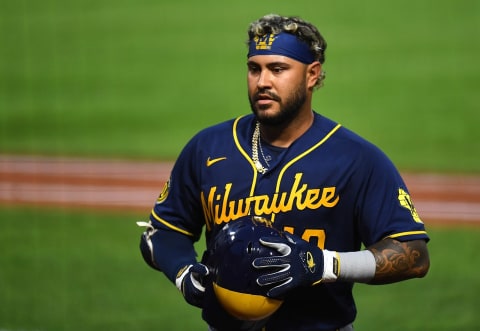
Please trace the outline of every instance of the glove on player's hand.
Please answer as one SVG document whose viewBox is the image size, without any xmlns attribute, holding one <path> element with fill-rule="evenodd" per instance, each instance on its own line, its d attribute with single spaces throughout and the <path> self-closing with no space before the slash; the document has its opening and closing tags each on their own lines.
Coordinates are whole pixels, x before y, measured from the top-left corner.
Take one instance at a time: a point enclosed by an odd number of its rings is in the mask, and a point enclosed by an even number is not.
<svg viewBox="0 0 480 331">
<path fill-rule="evenodd" d="M 182 293 L 185 299 L 189 304 L 202 308 L 205 291 L 205 287 L 203 285 L 203 279 L 209 274 L 209 270 L 207 266 L 200 263 L 195 264 L 186 266 L 179 271 L 175 282 L 177 287 Z"/>
<path fill-rule="evenodd" d="M 278 251 L 282 255 L 276 256 L 256 258 L 253 262 L 253 266 L 258 269 L 264 269 L 268 272 L 257 278 L 257 283 L 261 286 L 274 285 L 267 293 L 267 297 L 278 298 L 282 298 L 291 290 L 300 286 L 309 286 L 321 282 L 324 276 L 324 251 L 298 237 L 285 233 L 286 238 L 276 237 L 265 237 L 260 239 L 261 244 L 265 246 L 270 247 Z M 331 255 L 332 252 L 325 251 Z"/>
</svg>

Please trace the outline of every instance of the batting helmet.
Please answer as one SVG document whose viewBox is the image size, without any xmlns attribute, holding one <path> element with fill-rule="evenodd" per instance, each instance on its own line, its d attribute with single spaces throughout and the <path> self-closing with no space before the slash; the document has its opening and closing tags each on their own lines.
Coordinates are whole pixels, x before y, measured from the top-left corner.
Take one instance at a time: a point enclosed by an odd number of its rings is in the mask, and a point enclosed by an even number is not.
<svg viewBox="0 0 480 331">
<path fill-rule="evenodd" d="M 277 251 L 263 245 L 258 241 L 262 237 L 283 236 L 282 232 L 278 230 L 259 223 L 249 217 L 233 221 L 224 226 L 214 239 L 210 252 L 210 265 L 213 270 L 213 289 L 218 300 L 224 309 L 231 315 L 238 319 L 248 321 L 258 321 L 266 318 L 275 312 L 281 305 L 283 301 L 266 297 L 268 286 L 260 287 L 255 281 L 262 272 L 253 267 L 252 263 L 255 258 L 278 255 Z"/>
</svg>

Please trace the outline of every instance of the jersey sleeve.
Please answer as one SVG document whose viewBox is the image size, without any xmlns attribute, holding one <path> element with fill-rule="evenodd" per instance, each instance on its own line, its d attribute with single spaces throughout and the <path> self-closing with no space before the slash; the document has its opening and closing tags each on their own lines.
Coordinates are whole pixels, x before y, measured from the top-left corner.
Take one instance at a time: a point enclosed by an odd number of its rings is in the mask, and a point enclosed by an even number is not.
<svg viewBox="0 0 480 331">
<path fill-rule="evenodd" d="M 429 240 L 423 223 L 415 208 L 408 190 L 399 172 L 387 156 L 375 146 L 367 145 L 360 161 L 362 165 L 356 178 L 362 178 L 357 195 L 356 209 L 359 229 L 363 242 L 367 247 L 385 238 L 394 238 L 400 241 L 405 241 L 419 239 Z"/>
<path fill-rule="evenodd" d="M 198 165 L 196 161 L 199 150 L 198 133 L 184 148 L 177 159 L 175 163 L 168 181 L 163 188 L 153 207 L 150 217 L 151 222 L 154 227 L 178 232 L 188 236 L 195 242 L 200 238 L 203 225 L 204 224 L 203 215 L 199 202 L 198 195 L 200 191 L 199 184 L 199 176 Z"/>
</svg>

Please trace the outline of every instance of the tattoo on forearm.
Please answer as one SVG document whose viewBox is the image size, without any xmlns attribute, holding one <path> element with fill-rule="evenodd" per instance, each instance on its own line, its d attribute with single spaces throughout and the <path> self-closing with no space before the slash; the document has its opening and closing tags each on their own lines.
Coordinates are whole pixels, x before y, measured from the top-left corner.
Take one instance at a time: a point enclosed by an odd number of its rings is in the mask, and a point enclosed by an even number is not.
<svg viewBox="0 0 480 331">
<path fill-rule="evenodd" d="M 428 255 L 426 258 L 422 254 L 424 246 L 424 242 L 417 241 L 405 242 L 401 242 L 391 239 L 385 239 L 370 248 L 375 257 L 376 263 L 376 274 L 373 282 L 378 284 L 389 283 L 411 278 L 424 276 L 428 267 Z"/>
</svg>

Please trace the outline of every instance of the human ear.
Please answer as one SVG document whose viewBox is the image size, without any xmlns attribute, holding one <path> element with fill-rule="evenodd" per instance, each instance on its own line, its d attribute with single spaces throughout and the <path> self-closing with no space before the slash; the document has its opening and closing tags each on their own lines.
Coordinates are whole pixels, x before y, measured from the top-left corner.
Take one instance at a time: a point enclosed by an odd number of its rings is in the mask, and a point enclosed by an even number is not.
<svg viewBox="0 0 480 331">
<path fill-rule="evenodd" d="M 308 65 L 307 70 L 307 86 L 308 88 L 312 88 L 316 85 L 317 81 L 320 77 L 322 66 L 320 62 L 316 61 Z"/>
</svg>

